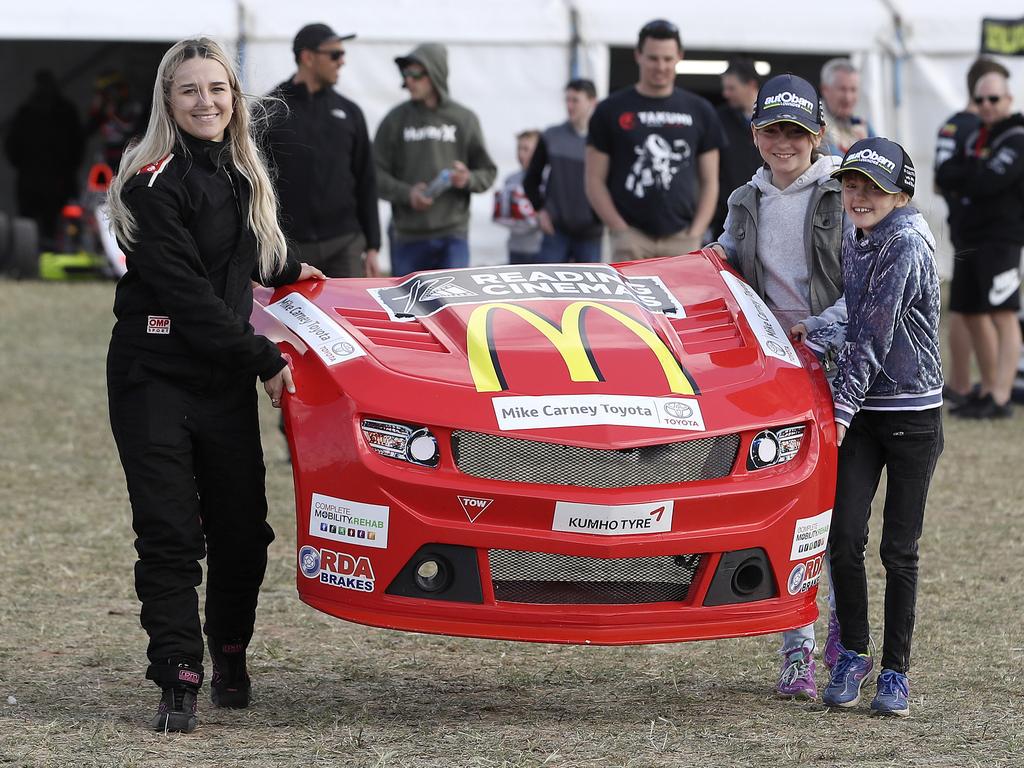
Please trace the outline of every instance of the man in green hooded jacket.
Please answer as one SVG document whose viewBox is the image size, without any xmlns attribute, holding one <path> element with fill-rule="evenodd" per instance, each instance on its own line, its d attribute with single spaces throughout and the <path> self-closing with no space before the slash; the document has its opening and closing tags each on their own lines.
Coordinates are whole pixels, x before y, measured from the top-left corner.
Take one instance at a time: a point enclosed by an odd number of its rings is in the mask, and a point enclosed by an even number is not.
<svg viewBox="0 0 1024 768">
<path fill-rule="evenodd" d="M 392 203 L 394 234 L 391 243 L 392 276 L 429 269 L 467 267 L 469 262 L 468 235 L 470 194 L 486 191 L 493 184 L 497 170 L 486 149 L 478 119 L 472 111 L 451 99 L 447 86 L 448 71 L 446 47 L 435 43 L 420 44 L 408 55 L 395 58 L 410 99 L 398 105 L 385 116 L 376 133 L 374 145 L 380 197 Z"/>
</svg>

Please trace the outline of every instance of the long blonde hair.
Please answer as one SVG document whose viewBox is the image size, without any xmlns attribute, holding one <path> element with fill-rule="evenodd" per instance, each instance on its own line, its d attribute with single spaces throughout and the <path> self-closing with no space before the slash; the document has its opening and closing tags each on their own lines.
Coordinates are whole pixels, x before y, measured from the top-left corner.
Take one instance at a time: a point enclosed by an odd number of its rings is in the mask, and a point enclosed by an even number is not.
<svg viewBox="0 0 1024 768">
<path fill-rule="evenodd" d="M 253 137 L 254 123 L 265 118 L 266 109 L 260 108 L 263 118 L 256 118 L 251 114 L 246 95 L 242 93 L 235 68 L 219 44 L 207 37 L 180 41 L 171 47 L 160 61 L 154 86 L 152 111 L 145 134 L 140 141 L 125 151 L 118 172 L 107 191 L 112 230 L 119 241 L 127 245 L 135 244 L 139 235 L 135 220 L 121 197 L 124 184 L 146 165 L 157 162 L 171 152 L 176 144 L 180 144 L 180 130 L 172 116 L 170 104 L 172 82 L 177 69 L 184 61 L 198 57 L 211 59 L 221 64 L 227 73 L 233 101 L 233 112 L 227 127 L 233 164 L 238 173 L 248 181 L 252 192 L 247 222 L 255 236 L 257 245 L 259 274 L 266 279 L 280 270 L 286 260 L 287 244 L 278 220 L 278 199 L 266 167 L 263 154 Z"/>
</svg>

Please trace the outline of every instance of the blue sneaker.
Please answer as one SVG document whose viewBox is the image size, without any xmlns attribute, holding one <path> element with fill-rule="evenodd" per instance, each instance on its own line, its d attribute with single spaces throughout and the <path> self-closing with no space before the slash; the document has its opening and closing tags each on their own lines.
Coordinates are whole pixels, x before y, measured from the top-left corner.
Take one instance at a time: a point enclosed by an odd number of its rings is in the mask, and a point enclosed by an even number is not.
<svg viewBox="0 0 1024 768">
<path fill-rule="evenodd" d="M 873 658 L 845 649 L 839 656 L 834 667 L 831 672 L 831 679 L 823 694 L 823 703 L 828 706 L 839 707 L 853 707 L 859 702 L 862 685 L 873 668 Z"/>
<path fill-rule="evenodd" d="M 904 717 L 909 716 L 909 682 L 906 675 L 889 669 L 883 669 L 877 680 L 877 693 L 870 706 L 871 710 L 880 715 L 893 715 Z"/>
</svg>

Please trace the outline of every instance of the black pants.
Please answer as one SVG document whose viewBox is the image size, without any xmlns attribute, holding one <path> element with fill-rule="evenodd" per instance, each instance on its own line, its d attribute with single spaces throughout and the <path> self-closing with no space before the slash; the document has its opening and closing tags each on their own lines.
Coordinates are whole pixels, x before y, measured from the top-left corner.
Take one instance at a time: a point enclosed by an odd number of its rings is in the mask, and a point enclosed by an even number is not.
<svg viewBox="0 0 1024 768">
<path fill-rule="evenodd" d="M 880 553 L 886 576 L 882 667 L 904 673 L 909 670 L 918 574 L 918 543 L 921 533 L 929 484 L 943 446 L 941 407 L 922 411 L 858 411 L 839 450 L 837 490 L 829 543 L 833 583 L 836 591 L 836 606 L 845 648 L 866 654 L 869 644 L 868 603 L 864 556 L 868 538 L 868 519 L 883 467 L 887 474 Z"/>
<path fill-rule="evenodd" d="M 177 663 L 187 661 L 201 671 L 204 652 L 199 620 L 197 588 L 202 580 L 201 559 L 208 554 L 205 630 L 213 639 L 249 641 L 253 633 L 258 591 L 264 577 L 268 546 L 275 536 L 266 521 L 265 475 L 257 414 L 257 393 L 253 379 L 242 378 L 222 387 L 188 388 L 151 373 L 112 347 L 108 360 L 108 395 L 111 425 L 126 477 L 132 510 L 138 558 L 135 569 L 136 591 L 142 603 L 141 622 L 149 637 L 147 678 L 162 684 L 174 681 Z"/>
</svg>

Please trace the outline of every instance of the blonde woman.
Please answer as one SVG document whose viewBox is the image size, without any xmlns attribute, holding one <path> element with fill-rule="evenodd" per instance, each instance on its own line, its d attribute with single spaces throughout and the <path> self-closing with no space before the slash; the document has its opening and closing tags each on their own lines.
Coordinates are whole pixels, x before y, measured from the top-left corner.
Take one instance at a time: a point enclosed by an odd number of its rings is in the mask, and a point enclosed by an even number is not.
<svg viewBox="0 0 1024 768">
<path fill-rule="evenodd" d="M 144 137 L 125 154 L 108 196 L 113 230 L 127 258 L 127 272 L 117 285 L 114 307 L 116 317 L 107 362 L 110 422 L 126 477 L 137 538 L 136 591 L 142 603 L 141 622 L 149 637 L 147 677 L 161 687 L 162 695 L 153 726 L 160 731 L 192 731 L 197 724 L 196 699 L 204 675 L 197 588 L 202 580 L 201 558 L 208 556 L 205 626 L 213 665 L 211 690 L 214 706 L 243 707 L 249 703 L 250 684 L 244 654 L 253 632 L 257 599 L 273 534 L 268 522 L 254 380 L 258 375 L 276 408 L 286 392 L 294 392 L 288 367 L 273 342 L 255 334 L 247 321 L 252 307 L 252 278 L 273 286 L 324 276 L 315 268 L 289 260 L 277 217 L 277 201 L 260 152 L 251 135 L 250 112 L 231 61 L 213 40 L 197 39 L 178 42 L 164 56 L 157 72 L 151 117 Z"/>
</svg>

